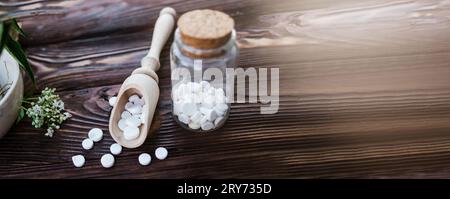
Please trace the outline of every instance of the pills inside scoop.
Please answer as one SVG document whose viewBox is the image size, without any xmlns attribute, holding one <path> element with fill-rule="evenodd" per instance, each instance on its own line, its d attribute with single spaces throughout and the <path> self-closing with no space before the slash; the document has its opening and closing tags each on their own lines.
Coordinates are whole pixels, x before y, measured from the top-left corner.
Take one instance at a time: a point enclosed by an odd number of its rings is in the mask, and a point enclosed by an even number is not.
<svg viewBox="0 0 450 199">
<path fill-rule="evenodd" d="M 118 122 L 118 127 L 123 133 L 123 138 L 128 141 L 137 139 L 140 135 L 140 125 L 144 124 L 145 118 L 145 100 L 138 95 L 134 94 L 129 97 L 128 101 L 125 105 L 124 110 L 121 114 L 121 118 Z"/>
<path fill-rule="evenodd" d="M 203 81 L 199 82 L 177 83 L 179 84 L 172 89 L 172 98 L 174 99 L 173 106 L 173 112 L 177 117 L 178 121 L 184 124 L 189 128 L 195 130 L 200 129 L 204 131 L 208 131 L 216 128 L 223 124 L 225 116 L 229 110 L 229 106 L 227 104 L 227 98 L 223 89 L 213 87 L 208 81 Z"/>
<path fill-rule="evenodd" d="M 134 126 L 127 126 L 124 130 L 124 135 L 123 135 L 125 140 L 129 140 L 127 141 L 133 140 L 137 138 L 139 136 L 140 132 L 139 128 Z"/>
</svg>

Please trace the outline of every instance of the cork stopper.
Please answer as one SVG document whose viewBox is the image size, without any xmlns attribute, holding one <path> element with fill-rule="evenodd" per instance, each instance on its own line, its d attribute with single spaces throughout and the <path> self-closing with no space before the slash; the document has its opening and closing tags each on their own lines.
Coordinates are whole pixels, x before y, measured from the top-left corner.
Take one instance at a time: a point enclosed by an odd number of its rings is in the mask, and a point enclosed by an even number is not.
<svg viewBox="0 0 450 199">
<path fill-rule="evenodd" d="M 177 24 L 179 28 L 182 41 L 186 44 L 195 48 L 202 49 L 211 49 L 220 47 L 227 43 L 231 36 L 232 32 L 234 28 L 234 20 L 228 15 L 222 12 L 213 10 L 205 9 L 200 10 L 196 10 L 188 12 L 182 15 L 179 19 Z"/>
</svg>

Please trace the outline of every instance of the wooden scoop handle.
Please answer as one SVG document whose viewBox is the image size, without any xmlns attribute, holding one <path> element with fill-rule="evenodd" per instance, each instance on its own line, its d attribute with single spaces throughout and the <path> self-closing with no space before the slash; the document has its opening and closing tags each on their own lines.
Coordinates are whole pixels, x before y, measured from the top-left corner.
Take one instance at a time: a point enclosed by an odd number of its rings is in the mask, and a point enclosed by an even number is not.
<svg viewBox="0 0 450 199">
<path fill-rule="evenodd" d="M 154 71 L 159 70 L 159 57 L 162 50 L 173 30 L 175 22 L 176 12 L 172 7 L 166 7 L 160 11 L 160 14 L 155 24 L 150 49 L 148 53 L 141 61 L 141 67 L 148 67 Z"/>
</svg>

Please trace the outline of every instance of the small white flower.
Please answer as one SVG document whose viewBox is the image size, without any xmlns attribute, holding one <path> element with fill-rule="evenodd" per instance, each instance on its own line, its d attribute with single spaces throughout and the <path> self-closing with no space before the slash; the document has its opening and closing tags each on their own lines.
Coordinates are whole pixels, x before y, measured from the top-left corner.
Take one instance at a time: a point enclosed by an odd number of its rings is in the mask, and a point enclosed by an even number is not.
<svg viewBox="0 0 450 199">
<path fill-rule="evenodd" d="M 71 116 L 73 115 L 68 112 L 64 112 L 63 114 L 64 116 L 64 120 L 69 119 L 67 118 L 73 117 Z"/>
<path fill-rule="evenodd" d="M 51 89 L 46 88 L 42 92 L 41 96 L 39 96 L 37 101 L 33 102 L 31 107 L 27 109 L 26 113 L 32 120 L 33 127 L 40 128 L 46 125 L 47 129 L 46 136 L 52 137 L 56 129 L 60 129 L 61 124 L 66 120 L 73 116 L 69 113 L 64 111 L 64 107 L 65 105 L 58 95 L 54 93 L 56 89 Z"/>
<path fill-rule="evenodd" d="M 61 100 L 56 100 L 58 101 L 54 101 L 53 104 L 54 107 L 60 110 L 64 110 L 64 102 Z"/>
<path fill-rule="evenodd" d="M 49 128 L 48 127 L 47 132 L 45 135 L 49 137 L 52 137 L 54 132 L 55 131 L 51 128 Z"/>
<path fill-rule="evenodd" d="M 33 107 L 33 111 L 35 115 L 41 115 L 42 111 L 40 106 L 38 105 L 34 105 Z"/>
</svg>

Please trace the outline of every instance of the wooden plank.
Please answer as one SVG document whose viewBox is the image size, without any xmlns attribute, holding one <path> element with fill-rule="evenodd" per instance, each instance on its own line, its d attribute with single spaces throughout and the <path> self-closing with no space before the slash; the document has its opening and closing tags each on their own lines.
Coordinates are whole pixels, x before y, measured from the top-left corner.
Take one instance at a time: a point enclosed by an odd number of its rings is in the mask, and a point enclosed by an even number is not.
<svg viewBox="0 0 450 199">
<path fill-rule="evenodd" d="M 450 137 L 448 133 L 450 117 L 450 27 L 448 23 L 450 4 L 446 1 L 390 1 L 384 0 L 362 1 L 252 1 L 156 1 L 148 2 L 140 0 L 80 1 L 47 1 L 7 7 L 10 12 L 3 16 L 19 16 L 30 37 L 25 41 L 29 58 L 37 73 L 40 88 L 47 86 L 57 88 L 73 118 L 64 124 L 53 139 L 45 138 L 41 130 L 32 128 L 28 120 L 13 128 L 0 142 L 0 178 L 280 178 L 384 178 L 395 177 L 418 178 L 448 178 L 450 174 Z M 160 8 L 169 4 L 181 12 L 197 8 L 212 8 L 226 11 L 236 19 L 241 56 L 239 67 L 280 67 L 280 109 L 276 115 L 259 115 L 261 104 L 233 104 L 229 121 L 220 131 L 208 134 L 194 134 L 181 129 L 172 119 L 170 93 L 169 45 L 164 50 L 161 61 L 163 67 L 159 71 L 161 95 L 152 130 L 156 134 L 138 149 L 126 150 L 118 157 L 116 167 L 107 170 L 100 168 L 99 159 L 113 142 L 109 135 L 91 151 L 83 151 L 80 144 L 90 128 L 99 127 L 106 131 L 110 108 L 105 100 L 117 92 L 121 82 L 139 65 L 140 58 L 146 53 L 153 23 Z M 152 151 L 158 146 L 169 147 L 169 159 L 155 162 L 149 167 L 140 167 L 136 160 L 139 153 Z M 87 158 L 86 167 L 79 169 L 72 168 L 71 156 L 82 152 Z"/>
</svg>

